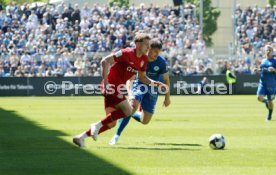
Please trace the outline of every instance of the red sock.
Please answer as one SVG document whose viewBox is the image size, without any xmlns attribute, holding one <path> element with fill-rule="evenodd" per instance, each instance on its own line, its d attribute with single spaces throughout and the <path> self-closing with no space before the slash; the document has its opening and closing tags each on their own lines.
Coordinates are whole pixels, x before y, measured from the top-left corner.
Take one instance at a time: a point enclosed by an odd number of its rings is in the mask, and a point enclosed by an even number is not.
<svg viewBox="0 0 276 175">
<path fill-rule="evenodd" d="M 87 137 L 88 136 L 91 136 L 91 129 L 88 129 L 86 132 Z"/>
<path fill-rule="evenodd" d="M 108 114 L 101 122 L 103 126 L 101 128 L 99 132 L 100 133 L 101 133 L 111 128 L 108 127 L 108 124 L 112 122 L 117 120 L 117 119 L 126 117 L 126 115 L 121 111 L 123 110 L 118 109 L 120 110 L 117 110 Z M 88 129 L 86 132 L 87 136 L 91 136 L 91 129 Z"/>
<path fill-rule="evenodd" d="M 110 113 L 102 120 L 101 121 L 101 122 L 103 126 L 107 125 L 112 122 L 118 120 L 118 119 L 126 117 L 126 116 L 123 112 L 123 111 L 119 109 L 115 111 Z"/>
<path fill-rule="evenodd" d="M 108 125 L 104 125 L 104 127 L 103 125 L 99 131 L 99 134 L 105 131 L 110 129 L 110 127 Z"/>
<path fill-rule="evenodd" d="M 106 125 L 104 125 L 104 127 L 103 125 L 99 131 L 99 134 L 105 131 L 110 129 L 110 127 Z M 91 136 L 91 129 L 88 129 L 86 132 L 86 134 L 87 136 Z"/>
</svg>

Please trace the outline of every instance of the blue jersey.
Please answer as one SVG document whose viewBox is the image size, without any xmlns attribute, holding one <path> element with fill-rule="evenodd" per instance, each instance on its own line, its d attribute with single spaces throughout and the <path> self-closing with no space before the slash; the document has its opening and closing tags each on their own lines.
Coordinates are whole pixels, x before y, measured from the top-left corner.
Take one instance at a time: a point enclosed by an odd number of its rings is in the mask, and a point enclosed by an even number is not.
<svg viewBox="0 0 276 175">
<path fill-rule="evenodd" d="M 156 60 L 150 62 L 150 61 L 148 62 L 146 70 L 146 75 L 151 79 L 156 81 L 160 81 L 162 80 L 162 76 L 163 74 L 168 72 L 167 66 L 167 62 L 166 61 L 163 57 L 159 56 L 158 56 Z M 140 84 L 143 82 L 140 82 L 140 81 L 136 79 L 138 81 L 136 82 Z"/>
<path fill-rule="evenodd" d="M 158 91 L 156 91 L 156 88 L 155 86 L 155 91 L 153 92 L 152 93 L 149 87 L 147 92 L 146 89 L 147 88 L 143 86 L 142 87 L 143 83 L 139 81 L 137 77 L 133 84 L 133 94 L 135 99 L 141 103 L 141 106 L 143 110 L 148 112 L 150 113 L 154 113 L 154 111 L 158 96 Z M 162 76 L 163 74 L 168 72 L 167 68 L 167 64 L 165 59 L 163 57 L 159 56 L 158 56 L 156 60 L 147 63 L 146 74 L 150 79 L 157 81 L 161 81 L 162 80 Z"/>
<path fill-rule="evenodd" d="M 266 88 L 270 88 L 275 89 L 276 87 L 276 73 L 274 72 L 269 72 L 268 69 L 270 67 L 272 67 L 276 69 L 276 59 L 274 58 L 270 59 L 263 59 L 261 63 L 261 73 L 260 84 L 261 84 Z"/>
</svg>

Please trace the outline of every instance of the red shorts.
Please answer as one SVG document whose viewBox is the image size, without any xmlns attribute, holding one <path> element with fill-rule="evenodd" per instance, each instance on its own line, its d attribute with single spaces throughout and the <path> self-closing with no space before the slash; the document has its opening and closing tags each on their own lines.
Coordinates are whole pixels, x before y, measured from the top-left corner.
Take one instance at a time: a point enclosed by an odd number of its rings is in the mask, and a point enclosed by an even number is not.
<svg viewBox="0 0 276 175">
<path fill-rule="evenodd" d="M 101 90 L 103 94 L 104 98 L 104 102 L 105 108 L 106 108 L 110 107 L 115 108 L 116 105 L 125 100 L 126 100 L 126 99 L 125 95 L 121 94 L 120 93 L 116 91 L 117 88 L 115 87 L 115 92 L 112 94 L 104 94 L 103 91 L 103 82 L 102 80 L 101 86 Z"/>
<path fill-rule="evenodd" d="M 125 100 L 126 100 L 125 96 L 120 94 L 115 95 L 115 94 L 113 95 L 104 95 L 104 102 L 105 108 L 110 107 L 115 108 L 116 105 Z"/>
</svg>

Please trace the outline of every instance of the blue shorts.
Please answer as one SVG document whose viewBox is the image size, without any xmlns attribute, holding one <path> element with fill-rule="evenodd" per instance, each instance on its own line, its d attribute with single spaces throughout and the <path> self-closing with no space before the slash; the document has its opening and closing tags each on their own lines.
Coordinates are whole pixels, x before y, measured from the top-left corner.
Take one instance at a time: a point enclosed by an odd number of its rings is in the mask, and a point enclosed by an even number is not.
<svg viewBox="0 0 276 175">
<path fill-rule="evenodd" d="M 139 101 L 144 112 L 145 111 L 153 114 L 154 112 L 154 111 L 158 97 L 158 94 L 154 94 L 149 92 L 145 86 L 149 87 L 147 85 L 134 83 L 133 86 L 133 95 L 135 99 L 135 100 Z"/>
<path fill-rule="evenodd" d="M 258 89 L 257 91 L 257 95 L 260 96 L 267 96 L 267 98 L 270 102 L 271 101 L 275 99 L 275 92 L 276 92 L 275 88 L 266 88 L 262 85 L 264 84 L 259 83 Z"/>
</svg>

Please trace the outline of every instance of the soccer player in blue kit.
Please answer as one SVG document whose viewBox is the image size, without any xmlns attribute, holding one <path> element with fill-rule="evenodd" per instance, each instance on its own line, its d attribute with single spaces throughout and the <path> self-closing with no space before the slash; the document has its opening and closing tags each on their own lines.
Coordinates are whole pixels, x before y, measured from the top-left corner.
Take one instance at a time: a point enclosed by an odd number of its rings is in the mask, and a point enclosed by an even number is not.
<svg viewBox="0 0 276 175">
<path fill-rule="evenodd" d="M 275 97 L 276 91 L 276 60 L 273 55 L 273 47 L 269 45 L 265 46 L 265 54 L 266 58 L 262 60 L 260 67 L 261 75 L 257 92 L 258 100 L 259 101 L 265 103 L 268 110 L 269 111 L 266 121 L 270 121 L 272 119 L 273 105 L 273 101 Z M 267 96 L 267 98 L 264 97 Z"/>
<path fill-rule="evenodd" d="M 135 79 L 132 86 L 132 90 L 129 88 L 129 97 L 130 103 L 134 109 L 138 110 L 139 104 L 143 112 L 136 112 L 131 116 L 124 118 L 120 119 L 119 122 L 118 127 L 115 134 L 108 144 L 112 145 L 117 144 L 119 138 L 122 132 L 129 122 L 131 117 L 137 121 L 147 125 L 150 121 L 153 115 L 158 96 L 158 92 L 155 88 L 153 92 L 151 87 L 144 84 L 137 79 Z M 162 49 L 162 44 L 160 40 L 156 39 L 152 39 L 150 43 L 150 47 L 148 55 L 148 63 L 146 71 L 147 76 L 151 79 L 159 81 L 163 79 L 164 84 L 168 86 L 167 87 L 163 104 L 165 107 L 169 106 L 171 102 L 170 99 L 170 94 L 169 90 L 170 84 L 169 76 L 167 68 L 167 64 L 165 59 L 159 55 Z"/>
</svg>

